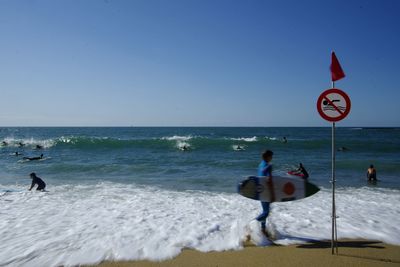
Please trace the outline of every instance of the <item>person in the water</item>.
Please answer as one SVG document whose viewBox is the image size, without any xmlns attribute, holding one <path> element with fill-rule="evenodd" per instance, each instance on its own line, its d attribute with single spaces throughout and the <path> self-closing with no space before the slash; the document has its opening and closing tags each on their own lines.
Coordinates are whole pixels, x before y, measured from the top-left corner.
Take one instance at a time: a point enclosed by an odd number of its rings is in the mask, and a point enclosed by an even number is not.
<svg viewBox="0 0 400 267">
<path fill-rule="evenodd" d="M 38 186 L 36 190 L 39 191 L 44 191 L 46 186 L 45 182 L 33 172 L 33 173 L 30 174 L 30 178 L 32 179 L 32 183 L 30 189 L 29 187 L 29 191 L 31 191 L 33 187 L 37 184 Z"/>
<path fill-rule="evenodd" d="M 245 146 L 237 145 L 235 148 L 236 152 L 237 151 L 245 150 L 244 147 Z"/>
<path fill-rule="evenodd" d="M 308 173 L 302 164 L 303 163 L 299 163 L 299 168 L 297 169 L 297 173 L 302 174 L 303 179 L 308 179 L 309 175 Z"/>
<path fill-rule="evenodd" d="M 371 164 L 369 168 L 367 170 L 367 177 L 368 181 L 377 181 L 377 174 L 376 170 L 372 164 Z"/>
</svg>

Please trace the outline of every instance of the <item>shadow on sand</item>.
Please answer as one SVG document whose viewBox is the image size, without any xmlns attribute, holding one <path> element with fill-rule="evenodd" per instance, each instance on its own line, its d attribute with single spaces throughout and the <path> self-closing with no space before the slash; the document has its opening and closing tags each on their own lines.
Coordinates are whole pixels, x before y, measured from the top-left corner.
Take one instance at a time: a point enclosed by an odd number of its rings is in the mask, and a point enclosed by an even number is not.
<svg viewBox="0 0 400 267">
<path fill-rule="evenodd" d="M 350 248 L 369 248 L 382 249 L 386 248 L 382 245 L 378 245 L 383 243 L 379 241 L 338 241 L 337 244 L 338 248 L 345 248 L 343 247 Z M 303 244 L 296 246 L 299 248 L 306 248 L 310 249 L 317 248 L 331 248 L 331 241 L 320 241 L 312 240 L 314 241 L 309 240 L 307 244 Z"/>
<path fill-rule="evenodd" d="M 380 241 L 354 241 L 338 241 L 337 244 L 338 248 L 338 252 L 337 256 L 357 258 L 370 260 L 374 261 L 385 262 L 396 263 L 400 263 L 400 261 L 392 259 L 386 258 L 382 258 L 362 255 L 358 255 L 351 253 L 344 253 L 340 251 L 340 248 L 352 248 L 363 249 L 367 248 L 378 249 L 380 250 L 385 248 Z M 308 244 L 302 244 L 297 246 L 297 248 L 314 249 L 318 249 L 331 248 L 331 241 L 308 241 Z"/>
</svg>

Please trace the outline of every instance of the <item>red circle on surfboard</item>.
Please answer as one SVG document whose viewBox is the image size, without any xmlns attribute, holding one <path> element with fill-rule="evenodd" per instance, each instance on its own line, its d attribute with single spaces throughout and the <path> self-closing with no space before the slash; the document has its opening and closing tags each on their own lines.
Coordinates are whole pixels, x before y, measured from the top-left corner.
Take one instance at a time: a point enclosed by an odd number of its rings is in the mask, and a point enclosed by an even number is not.
<svg viewBox="0 0 400 267">
<path fill-rule="evenodd" d="M 321 117 L 326 120 L 332 122 L 336 122 L 341 120 L 345 118 L 349 114 L 351 107 L 351 102 L 349 96 L 343 91 L 334 87 L 323 92 L 319 97 L 317 101 L 317 109 Z"/>
<path fill-rule="evenodd" d="M 288 182 L 284 185 L 283 190 L 283 192 L 288 195 L 292 195 L 295 191 L 295 186 L 292 184 L 294 183 Z"/>
</svg>

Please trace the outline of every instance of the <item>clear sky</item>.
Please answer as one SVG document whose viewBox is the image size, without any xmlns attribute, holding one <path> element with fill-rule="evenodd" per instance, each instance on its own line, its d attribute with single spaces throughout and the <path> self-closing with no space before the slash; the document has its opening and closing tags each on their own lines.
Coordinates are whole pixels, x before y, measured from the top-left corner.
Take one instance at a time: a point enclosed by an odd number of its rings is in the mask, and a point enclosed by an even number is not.
<svg viewBox="0 0 400 267">
<path fill-rule="evenodd" d="M 352 103 L 351 113 L 337 126 L 400 126 L 400 0 L 279 1 L 265 0 L 80 0 L 0 0 L 0 126 L 330 126 L 329 122 L 322 119 L 317 112 L 316 102 L 320 94 L 331 86 L 329 66 L 331 51 L 335 52 L 347 76 L 335 84 L 350 96 Z"/>
</svg>

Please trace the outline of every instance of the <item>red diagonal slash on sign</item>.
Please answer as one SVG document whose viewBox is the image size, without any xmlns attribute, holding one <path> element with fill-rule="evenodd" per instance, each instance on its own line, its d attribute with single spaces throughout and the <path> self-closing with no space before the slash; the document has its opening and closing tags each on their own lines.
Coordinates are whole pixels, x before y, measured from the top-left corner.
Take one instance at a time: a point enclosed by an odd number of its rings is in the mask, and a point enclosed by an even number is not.
<svg viewBox="0 0 400 267">
<path fill-rule="evenodd" d="M 324 96 L 324 99 L 327 100 L 330 105 L 334 107 L 336 111 L 340 113 L 340 115 L 342 115 L 345 113 L 343 112 L 335 105 L 333 103 L 330 99 L 327 98 L 327 96 Z"/>
</svg>

